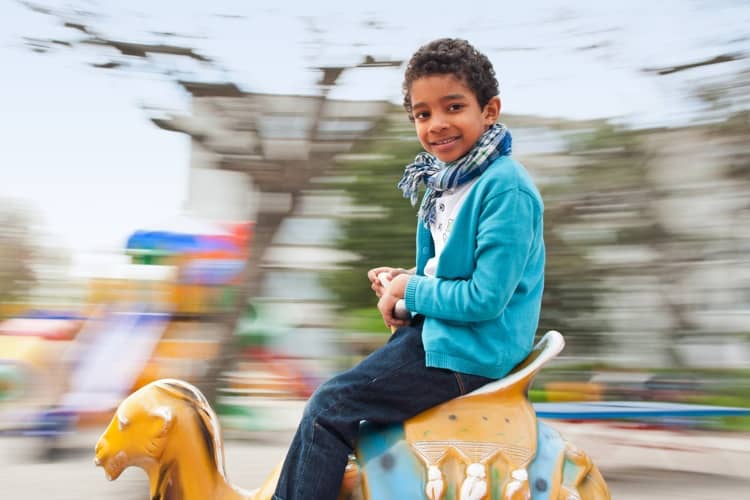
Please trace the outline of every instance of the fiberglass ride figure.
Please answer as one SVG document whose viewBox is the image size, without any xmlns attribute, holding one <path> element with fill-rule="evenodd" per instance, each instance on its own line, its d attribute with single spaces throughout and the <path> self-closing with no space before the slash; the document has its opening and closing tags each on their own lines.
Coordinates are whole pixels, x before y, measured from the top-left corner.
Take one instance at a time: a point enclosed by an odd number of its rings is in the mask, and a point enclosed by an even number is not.
<svg viewBox="0 0 750 500">
<path fill-rule="evenodd" d="M 608 487 L 599 471 L 586 454 L 569 443 L 553 428 L 538 420 L 526 394 L 536 373 L 562 350 L 565 343 L 561 334 L 551 330 L 539 341 L 529 356 L 508 375 L 473 392 L 439 405 L 400 424 L 381 427 L 362 422 L 356 455 L 349 462 L 339 498 L 379 500 L 407 499 L 514 500 L 605 500 L 610 498 Z M 225 471 L 223 446 L 218 420 L 204 396 L 194 386 L 179 380 L 163 379 L 143 387 L 124 400 L 96 445 L 95 464 L 104 468 L 108 479 L 115 480 L 125 468 L 134 465 L 146 470 L 150 485 L 149 498 L 164 500 L 268 500 L 273 495 L 281 463 L 258 490 L 246 491 L 230 484 Z"/>
</svg>

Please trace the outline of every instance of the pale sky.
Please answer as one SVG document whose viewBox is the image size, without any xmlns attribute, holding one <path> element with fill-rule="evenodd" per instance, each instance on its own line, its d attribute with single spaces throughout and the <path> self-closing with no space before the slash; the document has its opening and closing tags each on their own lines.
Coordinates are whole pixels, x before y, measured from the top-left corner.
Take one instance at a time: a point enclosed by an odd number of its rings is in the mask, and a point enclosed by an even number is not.
<svg viewBox="0 0 750 500">
<path fill-rule="evenodd" d="M 314 93 L 317 75 L 307 68 L 320 65 L 355 64 L 367 53 L 380 58 L 406 59 L 420 44 L 443 35 L 467 38 L 492 59 L 499 77 L 505 112 L 574 118 L 610 117 L 632 126 L 681 124 L 700 116 L 701 105 L 686 93 L 696 83 L 747 69 L 747 59 L 659 77 L 642 69 L 694 62 L 723 53 L 748 52 L 747 28 L 750 24 L 750 5 L 745 1 L 630 0 L 569 2 L 560 0 L 429 2 L 382 1 L 378 2 L 325 1 L 313 2 L 280 0 L 272 2 L 173 0 L 165 1 L 137 0 L 124 3 L 41 1 L 36 4 L 64 10 L 72 5 L 104 13 L 90 24 L 109 37 L 136 42 L 189 44 L 218 62 L 219 70 L 187 60 L 159 59 L 185 78 L 216 82 L 233 81 L 245 91 L 288 93 Z M 110 71 L 92 68 L 91 63 L 107 62 L 107 50 L 61 48 L 47 54 L 36 54 L 23 44 L 24 37 L 75 39 L 78 34 L 62 27 L 56 18 L 36 13 L 17 2 L 7 0 L 0 9 L 0 59 L 4 67 L 0 97 L 0 195 L 20 198 L 34 205 L 59 243 L 75 252 L 119 248 L 132 230 L 154 225 L 179 213 L 186 193 L 189 143 L 185 136 L 160 130 L 151 124 L 143 105 L 188 111 L 189 97 L 176 85 L 142 62 L 142 71 Z M 385 98 L 400 102 L 400 70 L 346 72 L 330 97 L 362 99 Z M 153 33 L 169 31 L 191 36 L 172 40 Z"/>
</svg>

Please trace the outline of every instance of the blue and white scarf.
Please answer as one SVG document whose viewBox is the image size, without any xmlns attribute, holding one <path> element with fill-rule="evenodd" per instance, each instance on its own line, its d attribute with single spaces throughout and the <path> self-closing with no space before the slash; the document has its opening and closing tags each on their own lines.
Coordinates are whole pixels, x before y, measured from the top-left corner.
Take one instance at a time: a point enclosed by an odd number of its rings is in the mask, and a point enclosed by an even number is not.
<svg viewBox="0 0 750 500">
<path fill-rule="evenodd" d="M 417 155 L 413 163 L 406 166 L 402 179 L 398 182 L 398 188 L 402 190 L 404 197 L 410 199 L 412 206 L 416 205 L 418 199 L 420 183 L 424 183 L 430 191 L 425 197 L 419 210 L 418 217 L 424 222 L 427 227 L 435 221 L 435 211 L 436 201 L 444 191 L 453 189 L 480 176 L 496 158 L 511 154 L 512 139 L 510 131 L 502 124 L 497 123 L 492 126 L 482 134 L 473 148 L 460 158 L 452 162 L 444 163 L 431 154 L 424 152 Z"/>
</svg>

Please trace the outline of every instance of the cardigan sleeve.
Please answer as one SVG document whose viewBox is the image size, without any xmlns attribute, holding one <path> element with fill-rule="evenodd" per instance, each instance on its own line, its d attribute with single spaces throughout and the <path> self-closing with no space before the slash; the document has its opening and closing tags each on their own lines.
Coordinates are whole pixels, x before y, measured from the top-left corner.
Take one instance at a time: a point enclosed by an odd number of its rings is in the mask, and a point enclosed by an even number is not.
<svg viewBox="0 0 750 500">
<path fill-rule="evenodd" d="M 474 254 L 475 265 L 472 274 L 466 279 L 452 280 L 416 275 L 411 277 L 405 291 L 406 306 L 410 311 L 440 319 L 465 322 L 485 321 L 500 316 L 512 297 L 521 280 L 533 243 L 536 229 L 540 226 L 537 222 L 540 217 L 534 199 L 528 193 L 515 188 L 485 200 L 480 211 Z"/>
</svg>

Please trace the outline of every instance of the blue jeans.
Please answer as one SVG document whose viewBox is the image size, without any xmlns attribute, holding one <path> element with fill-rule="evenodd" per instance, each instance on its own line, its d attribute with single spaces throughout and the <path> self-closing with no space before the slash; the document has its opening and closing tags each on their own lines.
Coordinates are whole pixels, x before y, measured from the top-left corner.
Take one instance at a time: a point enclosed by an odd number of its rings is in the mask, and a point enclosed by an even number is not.
<svg viewBox="0 0 750 500">
<path fill-rule="evenodd" d="M 334 377 L 319 387 L 308 402 L 284 463 L 274 496 L 274 500 L 335 500 L 338 495 L 349 455 L 355 447 L 360 421 L 365 420 L 375 423 L 384 424 L 401 422 L 427 409 L 471 391 L 491 381 L 484 377 L 459 373 L 444 369 L 426 367 L 424 350 L 421 337 L 422 329 L 421 320 L 416 320 L 413 325 L 398 329 L 384 346 L 374 352 L 353 368 Z"/>
</svg>

